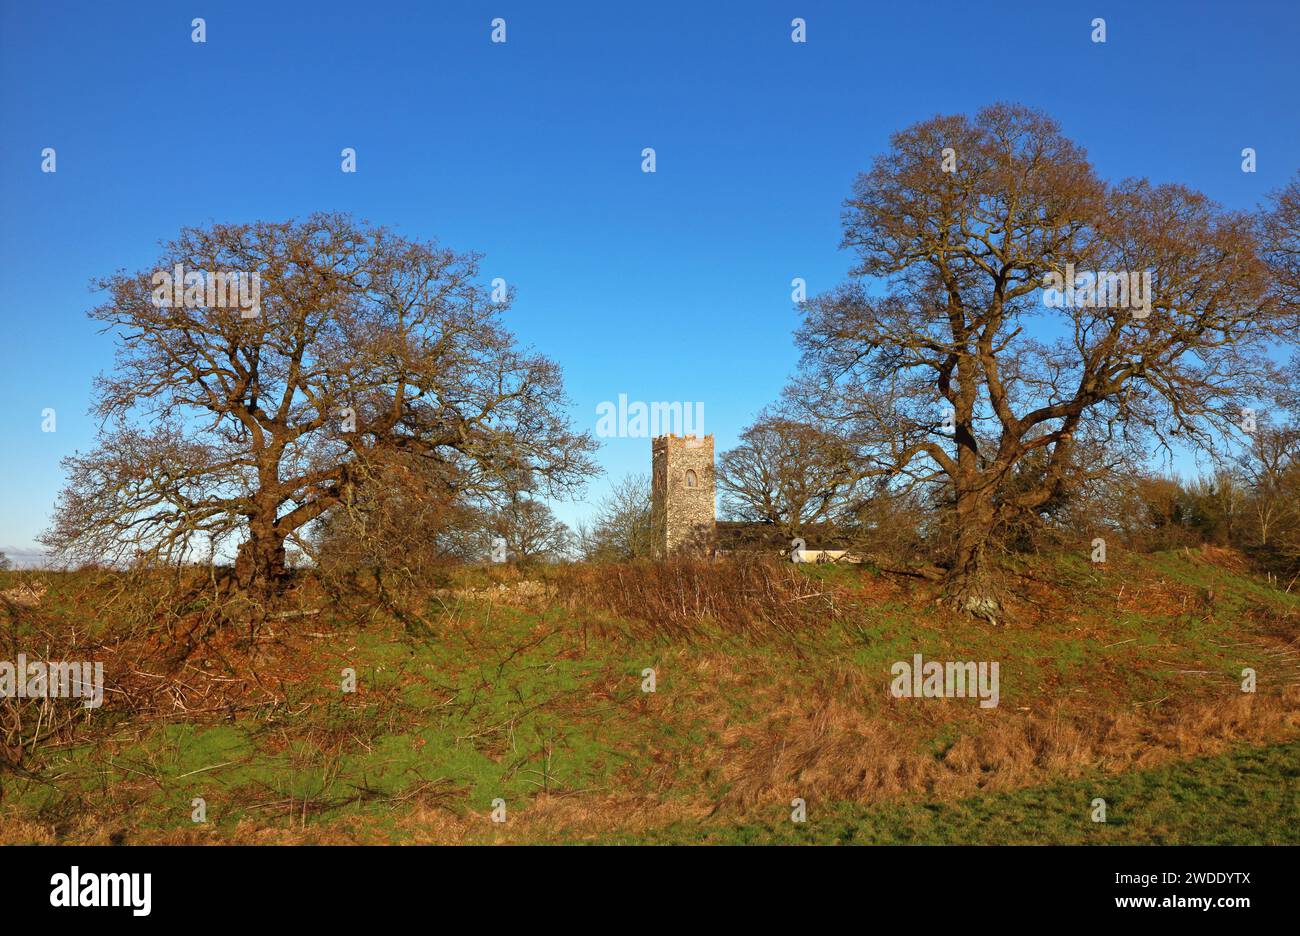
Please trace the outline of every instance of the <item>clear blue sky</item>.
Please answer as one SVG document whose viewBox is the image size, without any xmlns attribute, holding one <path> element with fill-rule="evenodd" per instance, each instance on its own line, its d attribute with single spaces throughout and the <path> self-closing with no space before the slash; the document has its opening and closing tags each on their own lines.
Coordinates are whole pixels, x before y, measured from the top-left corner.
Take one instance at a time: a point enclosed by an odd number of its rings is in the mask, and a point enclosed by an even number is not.
<svg viewBox="0 0 1300 936">
<path fill-rule="evenodd" d="M 0 547 L 30 547 L 62 484 L 59 457 L 93 442 L 87 413 L 92 375 L 111 364 L 111 342 L 86 320 L 92 277 L 151 265 L 158 245 L 184 225 L 292 217 L 334 208 L 485 256 L 484 279 L 503 275 L 518 291 L 507 321 L 521 339 L 563 364 L 578 424 L 594 430 L 598 402 L 618 399 L 703 401 L 706 427 L 722 450 L 783 385 L 795 362 L 790 279 L 801 275 L 815 293 L 841 280 L 850 258 L 838 249 L 840 206 L 854 177 L 897 129 L 937 113 L 970 112 L 999 99 L 1045 108 L 1087 149 L 1102 175 L 1188 183 L 1232 207 L 1250 208 L 1300 167 L 1300 2 L 784 2 L 592 4 L 517 2 L 34 2 L 0 2 L 0 335 Z M 612 478 L 649 468 L 647 439 L 605 440 L 599 459 Z M 358 173 L 340 172 L 340 149 L 357 149 Z M 206 17 L 207 43 L 190 42 L 192 17 Z M 507 19 L 507 43 L 489 42 L 493 17 Z M 807 44 L 789 41 L 793 17 L 807 20 Z M 658 172 L 641 173 L 641 149 L 656 148 Z M 1242 173 L 1240 150 L 1258 151 L 1258 173 Z M 57 150 L 57 174 L 39 171 L 44 147 Z M 1091 20 L 1106 18 L 1107 43 L 1091 42 Z M 41 411 L 57 411 L 57 432 L 41 433 Z M 558 510 L 570 522 L 590 510 L 574 503 Z M 607 479 L 592 484 L 589 501 L 602 495 Z"/>
</svg>

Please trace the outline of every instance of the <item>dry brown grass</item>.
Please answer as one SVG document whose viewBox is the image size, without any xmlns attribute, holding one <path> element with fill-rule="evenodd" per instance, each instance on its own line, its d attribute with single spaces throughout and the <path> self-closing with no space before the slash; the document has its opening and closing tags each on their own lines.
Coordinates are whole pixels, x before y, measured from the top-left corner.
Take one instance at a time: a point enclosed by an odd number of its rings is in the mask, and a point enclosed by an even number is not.
<svg viewBox="0 0 1300 936">
<path fill-rule="evenodd" d="M 918 748 L 905 720 L 867 712 L 836 695 L 810 699 L 804 693 L 776 700 L 762 724 L 727 727 L 716 759 L 729 784 L 728 803 L 738 809 L 815 792 L 818 799 L 869 802 L 900 798 L 954 799 L 985 791 L 1005 791 L 1096 770 L 1111 772 L 1155 766 L 1170 760 L 1216 754 L 1237 742 L 1262 743 L 1294 738 L 1300 730 L 1300 686 L 1272 695 L 1234 693 L 1212 700 L 1199 699 L 1120 711 L 1056 709 L 1040 713 L 991 711 L 984 725 L 966 723 L 952 745 L 941 754 Z M 933 719 L 943 725 L 942 703 Z M 963 704 L 955 699 L 947 704 L 955 710 Z"/>
<path fill-rule="evenodd" d="M 0 603 L 0 659 L 15 660 L 20 652 L 30 660 L 96 661 L 104 664 L 104 707 L 90 710 L 45 699 L 0 698 L 0 769 L 23 770 L 32 752 L 63 746 L 122 720 L 138 723 L 178 720 L 208 722 L 235 717 L 284 701 L 286 684 L 310 677 L 317 643 L 298 622 L 289 627 L 271 618 L 254 637 L 230 616 L 239 612 L 210 578 L 201 574 L 131 573 L 91 570 L 53 575 L 55 586 L 40 604 Z M 294 599 L 308 606 L 316 599 L 300 593 Z"/>
<path fill-rule="evenodd" d="M 791 565 L 763 557 L 742 555 L 714 561 L 681 557 L 658 562 L 577 565 L 561 570 L 554 578 L 557 598 L 569 612 L 600 610 L 632 623 L 634 637 L 689 639 L 708 635 L 710 627 L 749 637 L 793 636 L 822 626 L 835 615 L 842 596 L 834 589 L 807 577 Z"/>
</svg>

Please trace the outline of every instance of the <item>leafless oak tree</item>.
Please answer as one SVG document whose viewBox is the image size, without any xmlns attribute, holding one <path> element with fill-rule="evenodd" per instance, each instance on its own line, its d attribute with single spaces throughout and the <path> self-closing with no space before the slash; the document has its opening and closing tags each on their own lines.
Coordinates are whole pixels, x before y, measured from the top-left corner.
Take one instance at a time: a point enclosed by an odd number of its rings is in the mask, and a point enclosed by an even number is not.
<svg viewBox="0 0 1300 936">
<path fill-rule="evenodd" d="M 856 482 L 856 455 L 851 447 L 832 433 L 814 425 L 777 413 L 765 413 L 741 434 L 741 444 L 719 456 L 715 483 L 723 497 L 724 512 L 734 519 L 772 524 L 787 541 L 799 535 L 807 526 L 832 521 L 847 504 Z"/>
<path fill-rule="evenodd" d="M 411 457 L 439 467 L 430 477 L 453 478 L 461 493 L 491 494 L 523 470 L 550 494 L 571 490 L 592 473 L 593 439 L 570 429 L 559 367 L 545 358 L 518 348 L 477 277 L 477 259 L 336 214 L 319 214 L 298 222 L 235 224 L 185 230 L 164 248 L 154 270 L 117 274 L 99 282 L 110 298 L 89 314 L 117 336 L 116 368 L 98 381 L 95 411 L 103 423 L 96 450 L 66 459 L 69 479 L 44 542 L 65 554 L 94 559 L 179 560 L 214 545 L 237 540 L 236 578 L 246 589 L 270 599 L 285 581 L 285 548 L 328 511 L 351 504 L 360 490 Z M 260 306 L 255 316 L 240 308 L 204 306 L 203 283 L 219 274 L 243 271 L 260 277 Z M 194 277 L 194 302 L 160 305 L 155 273 L 179 266 Z"/>
<path fill-rule="evenodd" d="M 1272 209 L 1262 214 L 1262 236 L 1265 258 L 1271 270 L 1279 300 L 1283 305 L 1293 309 L 1300 306 L 1300 172 L 1287 186 L 1271 195 Z"/>
<path fill-rule="evenodd" d="M 1193 189 L 1135 179 L 1114 186 L 1098 179 L 1082 150 L 1048 116 L 1020 106 L 996 105 L 967 116 L 935 117 L 895 134 L 891 148 L 858 178 L 844 214 L 844 243 L 859 257 L 848 284 L 809 302 L 797 340 L 804 355 L 795 393 L 811 418 L 827 420 L 854 440 L 868 472 L 905 483 L 947 486 L 947 512 L 956 531 L 946 563 L 945 590 L 954 606 L 993 619 L 1001 607 L 987 570 L 986 545 L 995 525 L 1018 511 L 1034 511 L 1065 487 L 1077 447 L 1170 444 L 1172 436 L 1203 446 L 1240 431 L 1240 412 L 1265 393 L 1275 372 L 1265 352 L 1270 340 L 1295 340 L 1296 309 L 1279 300 L 1260 248 L 1256 218 L 1221 208 Z M 1042 460 L 1035 482 L 1004 496 L 1018 464 L 1036 452 Z M 1102 273 L 1100 293 L 1089 302 L 1086 273 Z M 1140 300 L 1144 272 L 1152 273 L 1149 307 Z M 1064 284 L 1063 295 L 1049 297 L 1044 286 Z"/>
<path fill-rule="evenodd" d="M 557 519 L 548 504 L 524 494 L 516 494 L 508 499 L 491 513 L 486 527 L 489 533 L 504 540 L 509 561 L 523 563 L 553 561 L 566 557 L 572 548 L 572 536 L 567 526 Z"/>
</svg>

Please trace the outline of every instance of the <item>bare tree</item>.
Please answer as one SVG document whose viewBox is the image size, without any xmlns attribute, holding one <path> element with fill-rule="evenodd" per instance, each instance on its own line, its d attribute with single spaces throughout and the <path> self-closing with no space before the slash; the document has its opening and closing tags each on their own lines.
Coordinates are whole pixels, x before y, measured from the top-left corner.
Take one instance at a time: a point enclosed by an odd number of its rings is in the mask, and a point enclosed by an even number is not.
<svg viewBox="0 0 1300 936">
<path fill-rule="evenodd" d="M 1268 386 L 1273 370 L 1264 351 L 1270 340 L 1294 339 L 1295 315 L 1272 297 L 1252 217 L 1224 210 L 1188 187 L 1136 180 L 1113 186 L 1099 181 L 1083 153 L 1049 117 L 1021 106 L 997 105 L 966 116 L 935 117 L 894 135 L 892 148 L 858 179 L 844 214 L 844 244 L 859 256 L 847 285 L 809 302 L 798 339 L 804 358 L 796 393 L 811 418 L 826 420 L 852 438 L 873 472 L 907 483 L 947 486 L 946 510 L 955 533 L 945 561 L 944 590 L 954 606 L 993 619 L 1001 608 L 985 557 L 989 536 L 1012 513 L 1037 510 L 1067 487 L 1075 449 L 1170 444 L 1170 436 L 1204 446 L 1239 430 L 1240 413 Z M 1043 461 L 1035 481 L 1006 497 L 1006 486 L 1021 461 L 1035 452 Z"/>
<path fill-rule="evenodd" d="M 1272 208 L 1261 213 L 1261 227 L 1265 259 L 1271 271 L 1277 305 L 1294 313 L 1300 310 L 1300 171 L 1287 186 L 1271 195 Z M 1291 426 L 1300 426 L 1300 353 L 1295 353 L 1281 378 L 1280 390 L 1275 401 L 1284 409 L 1289 411 Z"/>
<path fill-rule="evenodd" d="M 441 466 L 435 477 L 454 476 L 463 493 L 490 494 L 513 472 L 526 470 L 554 494 L 571 490 L 592 472 L 593 439 L 569 428 L 559 368 L 547 359 L 518 349 L 477 278 L 476 257 L 407 239 L 339 214 L 318 214 L 300 222 L 239 224 L 186 229 L 164 248 L 154 270 L 117 274 L 99 282 L 110 298 L 89 315 L 118 335 L 115 372 L 98 380 L 95 410 L 103 424 L 97 449 L 65 460 L 69 479 L 44 542 L 67 555 L 177 561 L 206 542 L 239 541 L 235 570 L 238 583 L 264 598 L 276 595 L 285 580 L 285 546 L 330 510 L 348 505 L 402 455 Z M 256 276 L 261 298 L 255 309 L 222 307 L 213 284 L 237 272 Z M 179 268 L 186 286 L 182 302 L 171 301 L 157 274 Z"/>
<path fill-rule="evenodd" d="M 1294 310 L 1300 307 L 1300 171 L 1288 185 L 1271 195 L 1272 208 L 1261 213 L 1261 226 L 1264 255 L 1272 273 L 1275 291 L 1280 304 Z"/>
<path fill-rule="evenodd" d="M 492 512 L 487 528 L 492 535 L 504 539 L 509 560 L 524 563 L 554 561 L 563 558 L 570 552 L 572 535 L 566 525 L 557 519 L 548 504 L 520 493 Z"/>
<path fill-rule="evenodd" d="M 584 559 L 590 561 L 620 561 L 651 556 L 654 552 L 654 526 L 652 517 L 651 488 L 649 476 L 645 474 L 627 475 L 615 485 L 599 505 L 591 526 L 581 525 L 578 531 L 578 549 Z"/>
<path fill-rule="evenodd" d="M 1300 502 L 1296 497 L 1300 483 L 1300 428 L 1288 425 L 1275 426 L 1266 423 L 1260 425 L 1253 434 L 1251 442 L 1237 459 L 1237 473 L 1248 491 L 1255 545 L 1266 548 L 1270 547 L 1279 531 L 1288 532 L 1300 527 Z"/>
<path fill-rule="evenodd" d="M 833 521 L 847 505 L 857 479 L 854 452 L 842 439 L 816 426 L 777 413 L 767 413 L 741 433 L 741 444 L 719 456 L 716 478 L 726 514 L 734 519 L 772 524 L 786 541 L 798 536 L 807 526 Z"/>
</svg>

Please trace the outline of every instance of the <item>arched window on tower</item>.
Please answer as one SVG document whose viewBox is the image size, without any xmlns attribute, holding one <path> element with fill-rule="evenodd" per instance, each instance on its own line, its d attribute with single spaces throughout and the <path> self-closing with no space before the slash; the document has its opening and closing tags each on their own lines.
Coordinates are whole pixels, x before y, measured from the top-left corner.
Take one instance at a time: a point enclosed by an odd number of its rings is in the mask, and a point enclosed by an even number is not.
<svg viewBox="0 0 1300 936">
<path fill-rule="evenodd" d="M 697 488 L 697 477 L 695 471 L 687 469 L 685 476 L 685 486 L 688 488 Z"/>
</svg>

